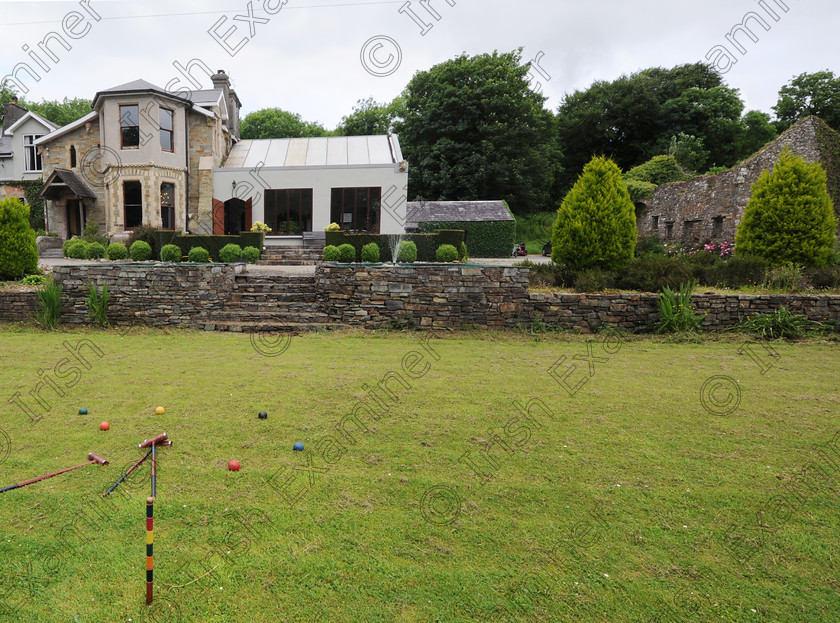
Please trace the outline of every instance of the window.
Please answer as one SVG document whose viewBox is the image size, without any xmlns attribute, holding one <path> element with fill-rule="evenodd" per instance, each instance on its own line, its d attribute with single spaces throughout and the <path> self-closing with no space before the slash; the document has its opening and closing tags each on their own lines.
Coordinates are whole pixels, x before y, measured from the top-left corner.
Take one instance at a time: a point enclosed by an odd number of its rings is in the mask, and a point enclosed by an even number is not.
<svg viewBox="0 0 840 623">
<path fill-rule="evenodd" d="M 37 148 L 34 144 L 35 140 L 44 135 L 25 135 L 24 139 L 25 171 L 29 172 L 42 171 L 42 162 L 41 155 L 37 153 Z"/>
<path fill-rule="evenodd" d="M 369 187 L 367 188 L 332 188 L 331 199 L 331 221 L 337 223 L 346 231 L 365 233 L 379 233 L 380 221 L 381 187 Z"/>
<path fill-rule="evenodd" d="M 123 184 L 125 227 L 127 229 L 133 229 L 142 226 L 142 187 L 140 181 L 125 181 Z"/>
<path fill-rule="evenodd" d="M 139 109 L 138 105 L 120 105 L 121 148 L 124 149 L 138 148 L 140 139 L 139 122 Z"/>
<path fill-rule="evenodd" d="M 652 227 L 653 231 L 658 229 L 659 221 L 659 216 L 652 216 Z"/>
<path fill-rule="evenodd" d="M 173 132 L 173 111 L 168 109 L 160 108 L 159 113 L 160 141 L 161 149 L 165 151 L 174 151 Z"/>
<path fill-rule="evenodd" d="M 71 169 L 76 167 L 77 165 L 77 156 L 75 146 L 71 146 L 70 149 L 70 167 Z"/>
<path fill-rule="evenodd" d="M 713 225 L 712 238 L 717 239 L 721 237 L 723 232 L 723 228 L 724 216 L 718 216 L 713 218 Z"/>
<path fill-rule="evenodd" d="M 162 229 L 174 229 L 174 198 L 175 186 L 171 183 L 163 183 L 160 188 L 161 202 L 161 213 Z"/>
<path fill-rule="evenodd" d="M 672 222 L 667 222 L 665 223 L 666 227 L 666 233 L 665 238 L 666 240 L 670 240 L 672 239 L 673 231 L 673 227 L 674 223 Z"/>
<path fill-rule="evenodd" d="M 283 235 L 296 235 L 306 231 L 312 231 L 312 213 L 313 193 L 312 189 L 280 189 L 278 190 L 267 190 L 265 198 L 265 223 L 271 227 L 273 233 Z"/>
</svg>

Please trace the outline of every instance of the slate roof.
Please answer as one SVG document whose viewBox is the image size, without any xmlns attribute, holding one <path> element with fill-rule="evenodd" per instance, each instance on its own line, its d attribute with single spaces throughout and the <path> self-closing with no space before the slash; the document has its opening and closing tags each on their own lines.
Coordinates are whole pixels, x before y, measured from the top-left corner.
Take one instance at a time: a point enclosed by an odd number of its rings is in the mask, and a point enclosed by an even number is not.
<svg viewBox="0 0 840 623">
<path fill-rule="evenodd" d="M 0 136 L 0 156 L 12 156 L 12 145 L 11 143 L 12 137 Z"/>
<path fill-rule="evenodd" d="M 258 167 L 268 169 L 294 167 L 355 167 L 397 165 L 403 160 L 397 137 L 393 135 L 380 135 L 378 136 L 358 136 L 241 140 L 233 148 L 224 164 L 225 169 L 251 168 Z"/>
<path fill-rule="evenodd" d="M 442 201 L 408 202 L 406 210 L 408 225 L 413 226 L 420 222 L 466 222 L 489 221 L 512 221 L 514 218 L 502 200 L 485 200 L 483 201 Z"/>
<path fill-rule="evenodd" d="M 68 191 L 79 198 L 96 200 L 97 196 L 75 172 L 64 169 L 55 169 L 51 174 L 44 184 L 42 190 L 38 193 L 37 198 L 42 199 L 54 199 L 59 198 Z"/>
</svg>

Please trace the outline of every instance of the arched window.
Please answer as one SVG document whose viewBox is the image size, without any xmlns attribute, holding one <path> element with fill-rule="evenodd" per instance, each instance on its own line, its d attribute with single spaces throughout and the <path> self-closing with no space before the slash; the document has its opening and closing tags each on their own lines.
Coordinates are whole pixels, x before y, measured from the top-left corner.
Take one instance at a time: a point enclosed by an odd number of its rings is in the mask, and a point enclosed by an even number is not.
<svg viewBox="0 0 840 623">
<path fill-rule="evenodd" d="M 70 149 L 70 167 L 71 169 L 76 167 L 77 165 L 77 156 L 75 146 L 71 146 Z"/>
</svg>

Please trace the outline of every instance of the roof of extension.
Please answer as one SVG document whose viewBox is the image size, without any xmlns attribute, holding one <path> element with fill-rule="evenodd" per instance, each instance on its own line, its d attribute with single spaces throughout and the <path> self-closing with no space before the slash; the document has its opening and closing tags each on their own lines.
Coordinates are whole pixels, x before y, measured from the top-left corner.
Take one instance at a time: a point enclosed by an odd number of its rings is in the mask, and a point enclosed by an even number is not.
<svg viewBox="0 0 840 623">
<path fill-rule="evenodd" d="M 512 221 L 514 218 L 502 200 L 486 200 L 482 201 L 442 201 L 408 202 L 406 210 L 408 225 L 416 224 L 420 222 L 464 222 L 487 221 Z"/>
<path fill-rule="evenodd" d="M 90 199 L 96 200 L 97 196 L 89 187 L 75 172 L 64 169 L 55 169 L 45 182 L 43 187 L 36 197 L 40 199 L 55 199 L 67 194 L 68 192 L 79 198 Z"/>
<path fill-rule="evenodd" d="M 400 164 L 403 160 L 397 135 L 379 135 L 377 136 L 355 136 L 243 140 L 234 146 L 223 166 L 224 169 L 251 169 L 257 167 L 267 169 L 313 167 L 361 167 L 394 166 Z"/>
</svg>

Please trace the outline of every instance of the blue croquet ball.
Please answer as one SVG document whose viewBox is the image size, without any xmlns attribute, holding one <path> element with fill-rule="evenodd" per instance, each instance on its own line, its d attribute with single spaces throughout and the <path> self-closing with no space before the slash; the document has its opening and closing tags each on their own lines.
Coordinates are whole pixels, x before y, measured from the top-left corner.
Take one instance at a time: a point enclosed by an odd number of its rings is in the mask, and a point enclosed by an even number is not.
<svg viewBox="0 0 840 623">
<path fill-rule="evenodd" d="M 78 413 L 81 415 L 87 415 L 88 413 L 88 409 L 86 408 L 80 408 Z"/>
<path fill-rule="evenodd" d="M 296 442 L 293 447 L 294 452 L 295 451 L 303 451 L 304 449 L 304 444 L 300 442 Z"/>
</svg>

